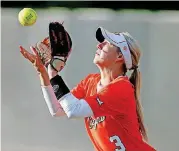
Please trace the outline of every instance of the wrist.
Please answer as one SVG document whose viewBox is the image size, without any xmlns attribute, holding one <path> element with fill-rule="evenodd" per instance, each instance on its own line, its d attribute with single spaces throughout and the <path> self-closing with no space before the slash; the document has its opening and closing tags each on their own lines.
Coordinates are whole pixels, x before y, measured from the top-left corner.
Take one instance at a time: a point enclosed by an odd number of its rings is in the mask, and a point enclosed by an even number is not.
<svg viewBox="0 0 179 151">
<path fill-rule="evenodd" d="M 50 69 L 49 71 L 48 69 L 48 74 L 50 79 L 51 79 L 57 75 L 58 75 L 58 72 L 52 69 Z"/>
<path fill-rule="evenodd" d="M 65 58 L 63 57 L 55 56 L 51 59 L 50 64 L 50 66 L 52 69 L 57 71 L 58 72 L 59 72 L 64 68 L 65 64 Z"/>
<path fill-rule="evenodd" d="M 50 80 L 48 74 L 46 70 L 39 72 L 39 75 L 41 86 L 49 86 L 50 84 Z"/>
<path fill-rule="evenodd" d="M 45 69 L 41 69 L 43 70 L 38 71 L 38 74 L 42 76 L 48 75 L 47 74 L 47 70 Z"/>
</svg>

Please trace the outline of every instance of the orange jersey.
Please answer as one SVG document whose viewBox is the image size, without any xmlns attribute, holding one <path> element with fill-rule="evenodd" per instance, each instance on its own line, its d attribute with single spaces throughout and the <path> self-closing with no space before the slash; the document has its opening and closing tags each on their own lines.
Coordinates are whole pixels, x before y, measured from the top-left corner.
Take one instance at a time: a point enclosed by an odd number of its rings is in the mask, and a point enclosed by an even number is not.
<svg viewBox="0 0 179 151">
<path fill-rule="evenodd" d="M 135 97 L 134 96 L 134 90 L 132 85 L 128 79 L 128 77 L 122 77 L 118 78 L 105 87 L 99 92 L 97 94 L 97 85 L 100 79 L 100 74 L 90 74 L 83 80 L 71 91 L 73 95 L 79 99 L 85 99 L 90 106 L 93 112 L 94 116 L 85 118 L 86 129 L 91 140 L 94 146 L 97 151 L 155 151 L 155 149 L 150 146 L 142 140 L 141 134 L 139 130 L 139 126 L 137 118 Z"/>
</svg>

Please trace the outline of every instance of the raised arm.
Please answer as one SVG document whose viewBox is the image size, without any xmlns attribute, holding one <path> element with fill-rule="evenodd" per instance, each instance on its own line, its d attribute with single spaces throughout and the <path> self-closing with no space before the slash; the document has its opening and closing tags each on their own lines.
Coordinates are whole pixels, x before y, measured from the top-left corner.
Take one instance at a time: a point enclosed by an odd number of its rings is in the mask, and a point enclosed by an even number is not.
<svg viewBox="0 0 179 151">
<path fill-rule="evenodd" d="M 69 119 L 70 118 L 75 117 L 84 117 L 92 115 L 92 111 L 88 104 L 83 100 L 79 101 L 78 100 L 75 96 L 73 97 L 72 96 L 74 95 L 69 95 L 67 94 L 71 94 L 69 89 L 64 82 L 62 78 L 58 74 L 58 72 L 53 69 L 49 63 L 48 68 L 48 74 L 45 67 L 41 61 L 35 48 L 32 47 L 31 50 L 32 50 L 34 54 L 29 53 L 28 51 L 21 47 L 20 46 L 20 51 L 24 57 L 30 61 L 36 69 L 38 73 L 40 80 L 42 90 L 45 101 L 52 116 L 62 116 L 67 115 Z M 58 98 L 62 98 L 63 96 L 67 96 L 72 97 L 70 100 L 72 99 L 72 102 L 61 101 L 60 104 Z M 83 93 L 82 89 L 81 89 L 79 90 L 78 90 L 82 97 Z M 59 61 L 56 67 L 60 66 L 60 62 Z M 49 77 L 50 75 L 51 79 Z M 80 86 L 81 85 L 77 86 L 80 87 Z"/>
<path fill-rule="evenodd" d="M 58 101 L 62 107 L 66 115 L 70 118 L 87 117 L 93 115 L 92 111 L 90 107 L 86 101 L 79 98 L 84 98 L 84 90 L 82 87 L 82 80 L 75 88 L 75 89 L 72 94 L 67 86 L 63 80 L 62 77 L 57 74 L 53 73 L 53 75 L 50 73 L 52 73 L 51 71 L 48 75 L 52 77 L 50 81 L 51 84 L 50 85 L 46 87 L 42 86 L 42 90 L 45 100 L 51 104 L 51 102 L 57 102 L 58 99 Z M 61 111 L 59 108 L 54 115 L 55 116 L 61 116 Z M 66 98 L 66 97 L 70 98 L 70 103 L 67 99 L 67 101 L 61 101 L 60 97 L 61 98 Z M 42 80 L 44 80 L 43 78 Z"/>
<path fill-rule="evenodd" d="M 121 114 L 125 115 L 128 111 L 130 108 L 132 102 L 127 101 L 129 100 L 133 100 L 133 98 L 129 99 L 128 93 L 133 94 L 133 90 L 131 85 L 127 82 L 123 82 L 123 80 L 116 81 L 116 83 L 112 84 L 111 85 L 104 88 L 104 89 L 97 93 L 91 96 L 88 96 L 81 98 L 76 97 L 73 92 L 70 92 L 67 86 L 63 80 L 61 76 L 57 75 L 50 80 L 51 86 L 46 89 L 42 87 L 44 94 L 51 96 L 54 96 L 54 92 L 58 101 L 61 105 L 68 118 L 81 118 L 93 116 L 97 117 L 101 116 L 112 115 L 117 115 Z M 47 100 L 52 98 L 53 97 L 49 97 L 45 99 L 52 103 L 52 100 L 51 100 Z M 124 87 L 129 90 L 124 90 L 123 87 Z M 58 116 L 61 112 L 55 114 Z M 54 91 L 52 91 L 52 86 L 54 89 Z"/>
<path fill-rule="evenodd" d="M 123 89 L 119 89 L 118 87 L 115 87 L 107 89 L 103 92 L 93 95 L 95 96 L 85 97 L 85 95 L 83 89 L 82 83 L 77 86 L 77 90 L 80 95 L 77 95 L 77 93 L 72 93 L 67 86 L 63 80 L 61 76 L 59 76 L 55 70 L 51 76 L 52 78 L 50 79 L 45 67 L 44 66 L 41 61 L 34 47 L 30 49 L 34 52 L 34 55 L 30 53 L 23 48 L 21 46 L 21 51 L 22 55 L 30 61 L 36 69 L 40 78 L 42 90 L 45 100 L 46 103 L 52 116 L 60 116 L 67 115 L 68 118 L 82 118 L 92 116 L 92 115 L 97 116 L 104 116 L 108 114 L 114 114 L 112 113 L 118 114 L 118 111 L 122 113 L 126 111 L 126 109 L 117 104 L 119 103 L 119 100 L 121 100 L 120 104 L 126 104 L 125 98 L 120 98 L 119 91 L 123 94 L 125 94 Z"/>
<path fill-rule="evenodd" d="M 32 63 L 36 70 L 37 70 L 40 80 L 41 87 L 43 87 L 42 91 L 45 99 L 45 101 L 50 112 L 52 116 L 55 116 L 58 111 L 58 116 L 62 116 L 66 115 L 61 106 L 58 102 L 56 96 L 54 95 L 55 94 L 50 92 L 54 90 L 49 86 L 51 86 L 49 77 L 45 67 L 41 61 L 41 59 L 39 57 L 35 48 L 31 47 L 31 51 L 32 50 L 34 54 L 29 53 L 29 52 L 22 47 L 20 47 L 20 51 L 23 56 Z M 44 91 L 46 88 L 46 92 L 48 92 L 48 93 L 44 93 Z M 48 95 L 49 92 L 49 94 L 53 94 L 52 95 Z"/>
</svg>

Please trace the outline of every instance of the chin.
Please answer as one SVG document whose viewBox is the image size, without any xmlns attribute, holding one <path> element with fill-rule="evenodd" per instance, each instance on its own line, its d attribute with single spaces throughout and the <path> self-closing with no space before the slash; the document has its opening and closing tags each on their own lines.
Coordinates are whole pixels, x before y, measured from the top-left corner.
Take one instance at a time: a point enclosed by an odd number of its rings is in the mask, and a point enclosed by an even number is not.
<svg viewBox="0 0 179 151">
<path fill-rule="evenodd" d="M 99 65 L 99 66 L 103 64 L 103 61 L 98 59 L 94 59 L 93 62 L 94 64 Z"/>
<path fill-rule="evenodd" d="M 93 60 L 93 63 L 96 64 L 99 62 L 99 59 L 95 57 Z"/>
</svg>

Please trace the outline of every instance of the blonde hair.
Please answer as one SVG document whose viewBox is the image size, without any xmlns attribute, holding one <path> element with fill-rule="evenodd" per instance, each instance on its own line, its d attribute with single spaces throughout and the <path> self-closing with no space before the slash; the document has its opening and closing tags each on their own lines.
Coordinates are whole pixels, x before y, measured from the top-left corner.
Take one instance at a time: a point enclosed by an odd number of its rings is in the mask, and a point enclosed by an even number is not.
<svg viewBox="0 0 179 151">
<path fill-rule="evenodd" d="M 142 106 L 140 98 L 141 80 L 141 74 L 138 68 L 138 66 L 140 58 L 141 55 L 139 46 L 137 42 L 130 34 L 126 32 L 122 32 L 127 42 L 131 53 L 132 61 L 132 69 L 133 71 L 130 77 L 130 81 L 133 85 L 135 89 L 135 93 L 136 107 L 137 117 L 138 115 L 139 128 L 144 140 L 147 141 L 148 141 L 148 138 L 146 129 L 144 123 L 143 113 L 142 110 Z M 125 66 L 125 70 L 127 73 L 127 70 Z"/>
</svg>

